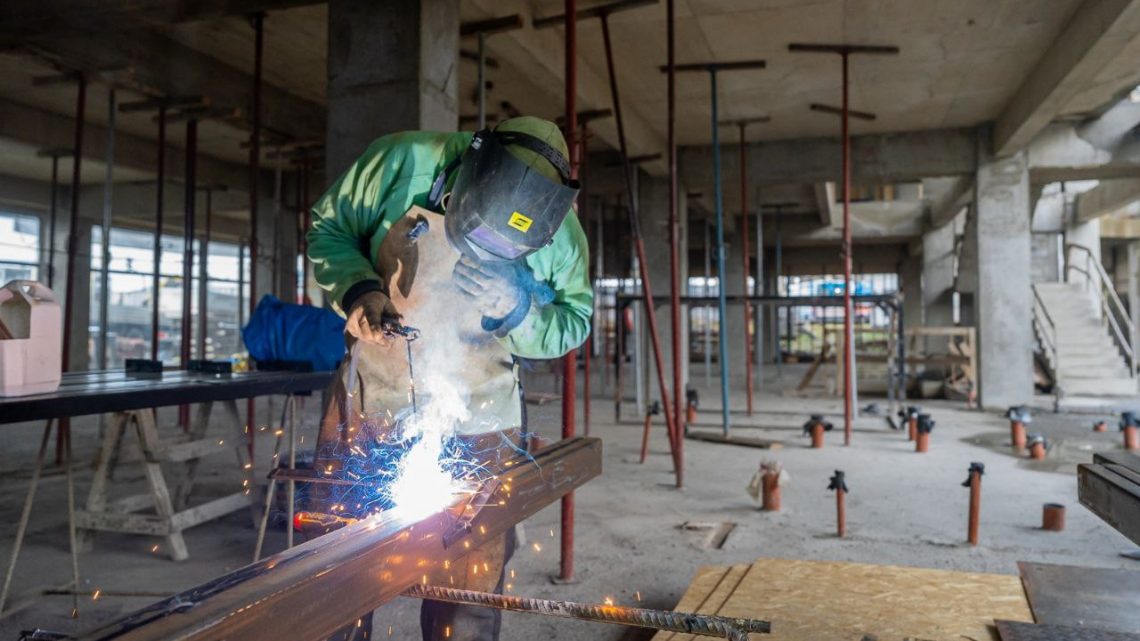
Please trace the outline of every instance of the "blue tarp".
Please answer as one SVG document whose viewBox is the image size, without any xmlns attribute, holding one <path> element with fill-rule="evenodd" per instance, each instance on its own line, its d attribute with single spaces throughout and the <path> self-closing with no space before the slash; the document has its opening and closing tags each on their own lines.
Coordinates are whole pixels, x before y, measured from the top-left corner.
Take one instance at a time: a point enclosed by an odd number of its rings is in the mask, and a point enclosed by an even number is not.
<svg viewBox="0 0 1140 641">
<path fill-rule="evenodd" d="M 286 303 L 271 295 L 266 295 L 260 301 L 249 322 L 242 330 L 244 342 L 252 358 L 257 361 L 290 361 L 311 363 L 315 371 L 335 370 L 345 352 L 344 332 L 345 320 L 330 310 L 311 306 Z"/>
</svg>

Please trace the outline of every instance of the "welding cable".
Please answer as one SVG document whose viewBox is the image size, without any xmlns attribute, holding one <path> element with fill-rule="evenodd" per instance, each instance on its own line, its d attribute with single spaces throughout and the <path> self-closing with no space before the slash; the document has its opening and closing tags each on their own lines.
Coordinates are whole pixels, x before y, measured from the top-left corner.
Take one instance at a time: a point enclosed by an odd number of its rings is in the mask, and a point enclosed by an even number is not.
<svg viewBox="0 0 1140 641">
<path fill-rule="evenodd" d="M 724 638 L 733 641 L 747 641 L 749 633 L 768 633 L 772 630 L 770 622 L 759 620 L 606 605 L 598 605 L 514 596 L 418 584 L 404 591 L 405 596 L 431 600 L 552 616 Z"/>
</svg>

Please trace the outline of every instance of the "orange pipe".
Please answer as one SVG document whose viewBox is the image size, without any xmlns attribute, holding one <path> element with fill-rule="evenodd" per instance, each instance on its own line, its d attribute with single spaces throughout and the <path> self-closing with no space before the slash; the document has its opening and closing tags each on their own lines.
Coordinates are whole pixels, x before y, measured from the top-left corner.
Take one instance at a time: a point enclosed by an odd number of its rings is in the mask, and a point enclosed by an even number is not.
<svg viewBox="0 0 1140 641">
<path fill-rule="evenodd" d="M 1026 432 L 1024 423 L 1017 420 L 1010 420 L 1011 445 L 1019 450 L 1026 446 Z"/>
<path fill-rule="evenodd" d="M 1140 449 L 1140 434 L 1135 426 L 1127 426 L 1122 429 L 1124 436 L 1124 448 L 1127 450 L 1135 450 Z"/>
<path fill-rule="evenodd" d="M 811 447 L 814 449 L 822 449 L 824 446 L 824 437 L 825 429 L 823 423 L 815 423 L 810 427 L 811 441 Z"/>
<path fill-rule="evenodd" d="M 779 511 L 781 507 L 781 495 L 779 483 L 779 472 L 765 472 L 762 477 L 762 505 L 761 509 L 765 511 Z"/>
<path fill-rule="evenodd" d="M 977 469 L 972 465 L 969 480 L 970 496 L 968 530 L 968 541 L 971 545 L 978 546 L 979 538 L 981 487 L 981 479 L 982 471 Z"/>
<path fill-rule="evenodd" d="M 1065 509 L 1064 505 L 1055 503 L 1046 503 L 1043 508 L 1043 513 L 1042 530 L 1058 532 L 1063 531 L 1065 524 Z"/>
<path fill-rule="evenodd" d="M 920 453 L 924 453 L 928 451 L 930 434 L 929 432 L 919 431 L 916 435 L 916 452 Z"/>
</svg>

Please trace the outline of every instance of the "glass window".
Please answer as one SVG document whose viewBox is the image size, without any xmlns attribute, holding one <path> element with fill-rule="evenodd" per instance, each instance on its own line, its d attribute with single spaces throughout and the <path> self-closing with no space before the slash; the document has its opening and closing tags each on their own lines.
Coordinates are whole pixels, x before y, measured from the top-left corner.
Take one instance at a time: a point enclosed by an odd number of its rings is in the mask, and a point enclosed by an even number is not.
<svg viewBox="0 0 1140 641">
<path fill-rule="evenodd" d="M 106 361 L 107 368 L 121 368 L 126 358 L 150 358 L 152 341 L 153 280 L 154 276 L 153 235 L 147 232 L 112 228 L 110 232 Z M 199 332 L 199 296 L 201 284 L 199 276 L 200 246 L 196 240 L 190 305 L 191 321 L 191 358 L 229 359 L 243 352 L 239 329 L 244 319 L 242 299 L 238 297 L 239 263 L 248 271 L 248 260 L 239 261 L 239 245 L 214 241 L 208 244 L 207 271 L 207 321 L 205 337 Z M 157 358 L 168 365 L 181 366 L 183 279 L 183 240 L 180 236 L 163 235 L 158 293 L 159 317 Z M 102 273 L 102 233 L 99 225 L 92 228 L 91 316 L 90 320 L 92 364 L 99 365 L 95 357 L 98 347 Z"/>
<path fill-rule="evenodd" d="M 0 286 L 14 280 L 38 280 L 40 271 L 40 221 L 38 217 L 0 212 Z"/>
</svg>

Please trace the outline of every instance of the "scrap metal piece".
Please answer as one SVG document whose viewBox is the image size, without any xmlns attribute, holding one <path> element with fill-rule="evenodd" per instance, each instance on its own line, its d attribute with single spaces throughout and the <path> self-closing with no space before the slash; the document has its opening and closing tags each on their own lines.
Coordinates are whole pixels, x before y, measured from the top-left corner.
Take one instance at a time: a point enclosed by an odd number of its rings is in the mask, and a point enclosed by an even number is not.
<svg viewBox="0 0 1140 641">
<path fill-rule="evenodd" d="M 414 585 L 404 592 L 404 596 L 454 603 L 582 620 L 724 638 L 734 641 L 747 641 L 749 633 L 771 633 L 771 623 L 761 620 L 638 608 L 609 605 L 588 604 L 504 595 L 430 585 Z"/>
<path fill-rule="evenodd" d="M 1018 565 L 1020 577 L 1035 621 L 1041 624 L 1075 626 L 1085 629 L 1095 629 L 1140 635 L 1140 609 L 1136 605 L 1140 600 L 1140 573 L 1133 570 L 1085 567 L 1020 561 Z"/>
<path fill-rule="evenodd" d="M 500 486 L 470 522 L 471 528 L 446 548 L 442 536 L 460 520 L 467 500 L 457 499 L 450 507 L 417 522 L 386 511 L 272 556 L 78 636 L 82 641 L 217 641 L 239 639 L 243 641 L 317 641 L 395 597 L 413 584 L 427 582 L 429 576 L 445 575 L 452 562 L 501 534 L 601 473 L 602 445 L 599 438 L 579 438 L 564 440 L 534 454 L 533 459 L 515 459 L 497 476 Z"/>
<path fill-rule="evenodd" d="M 1045 625 L 1003 620 L 994 620 L 1003 641 L 1140 641 L 1140 635 L 1089 628 L 1050 624 Z"/>
<path fill-rule="evenodd" d="M 1078 495 L 1080 503 L 1135 543 L 1140 544 L 1140 456 L 1127 452 L 1118 451 L 1096 453 L 1092 464 L 1078 464 Z"/>
</svg>

